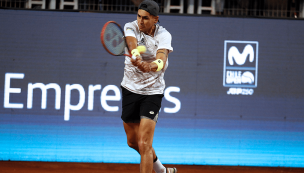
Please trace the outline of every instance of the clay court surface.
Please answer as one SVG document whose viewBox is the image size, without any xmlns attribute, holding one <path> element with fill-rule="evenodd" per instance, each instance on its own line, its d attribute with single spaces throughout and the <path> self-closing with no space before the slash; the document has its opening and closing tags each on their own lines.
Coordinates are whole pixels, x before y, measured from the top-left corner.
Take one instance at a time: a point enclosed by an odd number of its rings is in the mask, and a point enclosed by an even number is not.
<svg viewBox="0 0 304 173">
<path fill-rule="evenodd" d="M 0 161 L 0 173 L 139 173 L 139 164 L 126 164 L 92 163 L 76 163 L 50 162 L 27 162 L 5 161 Z M 304 173 L 304 168 L 280 168 L 276 167 L 272 168 L 268 167 L 253 167 L 231 166 L 209 166 L 187 165 L 173 165 L 178 169 L 178 173 Z M 172 165 L 164 165 L 167 166 L 174 166 Z"/>
</svg>

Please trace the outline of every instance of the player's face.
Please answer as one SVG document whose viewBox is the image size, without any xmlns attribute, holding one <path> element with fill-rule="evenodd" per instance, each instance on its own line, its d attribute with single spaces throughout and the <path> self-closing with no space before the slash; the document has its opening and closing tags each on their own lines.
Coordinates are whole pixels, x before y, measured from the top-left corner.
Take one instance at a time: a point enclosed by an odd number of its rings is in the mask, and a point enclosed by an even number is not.
<svg viewBox="0 0 304 173">
<path fill-rule="evenodd" d="M 137 16 L 137 20 L 139 28 L 140 31 L 145 33 L 149 33 L 151 30 L 154 24 L 156 24 L 158 20 L 158 17 L 152 15 L 148 12 L 144 10 L 140 9 L 139 8 Z"/>
</svg>

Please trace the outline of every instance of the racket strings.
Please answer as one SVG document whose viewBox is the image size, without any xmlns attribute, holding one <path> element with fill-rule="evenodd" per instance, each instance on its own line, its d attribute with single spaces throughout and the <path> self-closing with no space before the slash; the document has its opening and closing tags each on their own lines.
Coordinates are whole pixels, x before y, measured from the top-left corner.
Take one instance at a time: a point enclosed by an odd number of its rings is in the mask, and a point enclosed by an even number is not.
<svg viewBox="0 0 304 173">
<path fill-rule="evenodd" d="M 126 46 L 125 43 L 123 31 L 121 29 L 117 24 L 113 23 L 109 23 L 106 27 L 103 38 L 105 46 L 108 50 L 108 51 L 114 55 L 122 55 L 124 52 Z"/>
</svg>

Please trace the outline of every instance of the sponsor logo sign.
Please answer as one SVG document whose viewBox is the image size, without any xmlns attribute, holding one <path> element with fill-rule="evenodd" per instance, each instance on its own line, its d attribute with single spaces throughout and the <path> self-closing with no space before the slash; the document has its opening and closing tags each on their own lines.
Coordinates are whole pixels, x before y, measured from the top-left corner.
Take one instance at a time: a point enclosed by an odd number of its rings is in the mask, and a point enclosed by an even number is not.
<svg viewBox="0 0 304 173">
<path fill-rule="evenodd" d="M 229 87 L 229 90 L 227 92 L 228 95 L 252 95 L 254 92 L 253 88 L 257 88 L 258 76 L 258 41 L 241 41 L 225 40 L 224 47 L 224 59 L 223 82 L 223 87 Z"/>
</svg>

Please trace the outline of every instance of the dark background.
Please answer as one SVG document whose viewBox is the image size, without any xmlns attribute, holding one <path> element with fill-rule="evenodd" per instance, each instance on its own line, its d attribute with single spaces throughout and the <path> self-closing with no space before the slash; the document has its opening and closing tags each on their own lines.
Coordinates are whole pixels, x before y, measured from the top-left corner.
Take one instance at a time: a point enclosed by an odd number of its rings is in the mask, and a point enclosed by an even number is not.
<svg viewBox="0 0 304 173">
<path fill-rule="evenodd" d="M 176 113 L 172 114 L 163 112 L 164 107 L 172 108 L 176 105 L 164 98 L 158 128 L 168 128 L 169 132 L 160 134 L 182 139 L 190 137 L 194 140 L 207 139 L 198 134 L 208 134 L 208 129 L 216 130 L 210 133 L 218 135 L 219 142 L 227 138 L 225 133 L 232 134 L 231 129 L 242 133 L 248 130 L 255 134 L 252 140 L 257 141 L 268 139 L 278 142 L 274 146 L 270 144 L 265 148 L 255 145 L 244 150 L 240 148 L 243 144 L 239 143 L 235 150 L 230 151 L 237 159 L 232 163 L 230 158 L 219 155 L 221 159 L 214 161 L 198 159 L 189 152 L 184 154 L 192 159 L 186 160 L 173 160 L 169 158 L 163 159 L 169 163 L 200 164 L 210 164 L 299 166 L 303 166 L 303 152 L 298 152 L 295 157 L 296 162 L 288 162 L 288 156 L 295 156 L 294 152 L 299 149 L 303 151 L 304 111 L 304 62 L 303 21 L 298 20 L 211 17 L 160 15 L 161 24 L 172 34 L 172 44 L 174 51 L 169 56 L 169 66 L 165 74 L 166 86 L 175 86 L 180 88 L 180 92 L 169 93 L 181 102 L 181 109 Z M 24 103 L 24 109 L 9 109 L 2 106 L 0 110 L 1 126 L 0 132 L 4 135 L 2 145 L 8 147 L 8 143 L 15 140 L 11 135 L 15 129 L 15 135 L 24 132 L 24 128 L 31 128 L 35 125 L 45 124 L 57 129 L 55 134 L 66 128 L 84 128 L 81 133 L 90 134 L 94 136 L 90 128 L 106 126 L 122 128 L 120 119 L 121 101 L 109 101 L 108 105 L 119 106 L 119 112 L 106 112 L 100 104 L 100 96 L 101 90 L 95 92 L 94 111 L 87 111 L 88 85 L 102 84 L 102 89 L 107 85 L 114 85 L 119 87 L 123 76 L 124 57 L 114 57 L 108 54 L 101 45 L 99 36 L 103 24 L 111 19 L 123 25 L 136 19 L 136 14 L 82 13 L 0 10 L 0 99 L 0 105 L 3 105 L 4 95 L 4 83 L 5 73 L 25 73 L 24 79 L 11 79 L 11 88 L 21 88 L 21 94 L 10 94 L 10 103 Z M 258 80 L 253 95 L 227 95 L 228 88 L 223 86 L 224 48 L 224 40 L 253 41 L 259 42 L 258 63 Z M 63 121 L 65 90 L 65 84 L 80 84 L 84 87 L 86 94 L 85 103 L 82 109 L 78 111 L 71 111 L 71 121 Z M 46 84 L 51 83 L 57 83 L 61 88 L 61 110 L 55 110 L 55 94 L 54 90 L 48 90 L 47 109 L 41 109 L 41 92 L 38 88 L 33 91 L 33 109 L 27 109 L 27 84 L 39 82 Z M 11 160 L 75 161 L 74 156 L 68 155 L 76 150 L 65 153 L 66 157 L 59 157 L 58 153 L 66 150 L 56 150 L 56 157 L 40 156 L 38 151 L 33 157 L 23 153 L 18 156 L 12 152 L 33 145 L 30 143 L 17 145 L 1 151 L 3 160 Z M 277 148 L 278 153 L 273 153 L 267 156 L 267 162 L 260 159 L 263 155 L 256 157 L 256 162 L 252 162 L 241 159 L 242 152 L 268 151 L 271 147 Z M 137 160 L 121 160 L 93 159 L 88 153 L 81 157 L 77 157 L 76 161 L 132 162 Z M 74 90 L 71 94 L 71 104 L 78 104 L 79 94 Z M 251 138 L 245 134 L 228 138 L 238 141 Z M 172 148 L 182 148 L 188 144 L 184 142 L 178 143 Z M 297 141 L 290 150 L 285 149 L 290 141 Z M 33 129 L 26 133 L 36 137 L 39 132 Z M 54 144 L 46 145 L 58 147 L 57 137 L 45 139 L 54 140 Z M 186 130 L 179 136 L 171 135 L 177 133 L 173 129 Z M 189 129 L 198 136 L 187 136 Z M 214 142 L 224 147 L 217 152 L 222 153 L 226 145 Z M 37 145 L 38 148 L 45 149 L 45 144 Z M 224 130 L 224 134 L 219 135 L 218 130 Z M 42 133 L 51 132 L 46 129 Z M 80 146 L 87 145 L 80 142 Z M 242 48 L 238 49 L 242 54 Z"/>
</svg>

